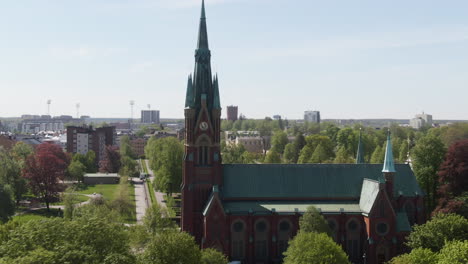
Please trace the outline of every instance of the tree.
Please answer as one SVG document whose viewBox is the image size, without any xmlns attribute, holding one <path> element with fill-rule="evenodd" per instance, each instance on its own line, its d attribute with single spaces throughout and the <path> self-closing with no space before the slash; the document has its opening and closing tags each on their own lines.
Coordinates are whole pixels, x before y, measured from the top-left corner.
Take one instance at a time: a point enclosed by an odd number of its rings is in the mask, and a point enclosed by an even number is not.
<svg viewBox="0 0 468 264">
<path fill-rule="evenodd" d="M 280 154 L 275 151 L 273 149 L 269 151 L 268 152 L 265 158 L 264 163 L 268 163 L 275 164 L 281 163 L 281 159 Z"/>
<path fill-rule="evenodd" d="M 207 248 L 207 249 L 202 250 L 201 255 L 201 263 L 204 264 L 227 264 L 228 262 L 228 260 L 226 256 L 222 253 L 217 250 L 211 248 Z"/>
<path fill-rule="evenodd" d="M 311 163 L 323 163 L 329 160 L 330 160 L 331 156 L 327 154 L 327 152 L 320 142 L 315 149 L 311 157 L 310 162 Z"/>
<path fill-rule="evenodd" d="M 438 264 L 464 264 L 468 263 L 468 240 L 463 240 L 465 241 L 452 241 L 447 243 L 442 249 L 439 253 L 438 260 L 439 258 Z"/>
<path fill-rule="evenodd" d="M 9 217 L 13 215 L 15 211 L 15 204 L 13 198 L 12 199 L 13 196 L 11 192 L 7 187 L 2 184 L 0 184 L 0 223 L 8 221 Z"/>
<path fill-rule="evenodd" d="M 86 215 L 82 217 L 76 217 L 71 220 L 55 217 L 32 220 L 16 226 L 11 229 L 7 237 L 0 241 L 0 263 L 39 263 L 113 263 L 109 260 L 116 259 L 126 259 L 125 264 L 135 264 L 135 259 L 130 250 L 128 243 L 128 234 L 125 229 L 120 223 L 116 223 L 104 215 L 100 215 L 99 217 Z"/>
<path fill-rule="evenodd" d="M 201 253 L 193 237 L 184 232 L 174 231 L 168 231 L 166 232 L 156 233 L 148 244 L 145 250 L 139 257 L 140 263 L 174 264 L 172 263 L 185 264 L 201 263 Z"/>
<path fill-rule="evenodd" d="M 146 211 L 145 215 L 143 218 L 143 224 L 146 229 L 147 233 L 153 234 L 164 231 L 170 229 L 175 229 L 175 225 L 169 217 L 167 209 L 159 207 L 158 203 L 153 203 Z"/>
<path fill-rule="evenodd" d="M 434 264 L 438 263 L 437 261 L 438 257 L 437 253 L 432 252 L 430 249 L 422 248 L 418 248 L 413 250 L 409 253 L 397 256 L 392 259 L 389 263 L 390 264 Z"/>
<path fill-rule="evenodd" d="M 51 143 L 43 143 L 37 146 L 35 155 L 29 156 L 26 162 L 26 166 L 24 170 L 24 177 L 28 179 L 33 193 L 41 198 L 46 204 L 48 211 L 49 209 L 49 204 L 55 197 L 56 199 L 60 190 L 61 192 L 61 187 L 59 181 L 63 180 L 69 163 L 69 157 L 62 150 L 59 146 Z"/>
<path fill-rule="evenodd" d="M 467 163 L 468 157 L 468 139 L 454 143 L 449 149 L 444 162 L 440 167 L 439 173 L 439 181 L 440 185 L 438 192 L 440 198 L 436 212 L 457 212 L 467 206 L 466 201 L 468 197 L 468 167 Z"/>
<path fill-rule="evenodd" d="M 83 177 L 86 171 L 86 166 L 81 163 L 81 162 L 73 159 L 68 168 L 68 173 L 72 179 L 78 181 L 78 182 L 82 182 L 83 181 Z"/>
<path fill-rule="evenodd" d="M 272 137 L 272 150 L 276 151 L 278 153 L 283 154 L 286 144 L 288 144 L 288 139 L 287 135 L 284 131 L 280 130 L 277 130 Z"/>
<path fill-rule="evenodd" d="M 149 140 L 147 145 L 145 148 L 145 154 L 149 161 L 151 169 L 156 173 L 155 182 L 156 189 L 165 192 L 169 194 L 180 191 L 180 187 L 182 180 L 182 167 L 184 151 L 184 146 L 180 141 L 172 137 L 168 137 L 164 138 L 158 139 L 153 138 Z"/>
<path fill-rule="evenodd" d="M 298 158 L 298 152 L 296 152 L 296 148 L 294 143 L 288 143 L 285 147 L 283 157 L 286 163 L 296 163 Z"/>
<path fill-rule="evenodd" d="M 104 159 L 100 161 L 100 169 L 99 167 L 100 172 L 107 173 L 118 173 L 120 169 L 121 165 L 121 157 L 119 152 L 118 152 L 116 147 L 112 146 L 106 146 L 105 148 L 105 152 Z"/>
<path fill-rule="evenodd" d="M 86 167 L 86 172 L 90 173 L 94 173 L 97 172 L 96 159 L 96 155 L 94 151 L 90 150 L 85 154 L 86 161 L 87 162 L 83 163 Z"/>
<path fill-rule="evenodd" d="M 334 242 L 327 234 L 311 232 L 300 232 L 289 242 L 289 246 L 287 250 L 284 254 L 285 255 L 284 264 L 308 264 L 312 263 L 333 264 L 350 264 L 346 254 L 341 247 Z"/>
<path fill-rule="evenodd" d="M 313 153 L 314 153 L 314 148 L 313 150 L 310 146 L 306 145 L 300 152 L 299 158 L 298 159 L 298 163 L 300 164 L 309 163 Z"/>
<path fill-rule="evenodd" d="M 337 152 L 336 155 L 335 160 L 334 158 L 334 163 L 343 164 L 348 163 L 352 163 L 355 161 L 348 153 L 344 147 L 340 147 Z"/>
<path fill-rule="evenodd" d="M 468 219 L 456 214 L 437 214 L 429 221 L 422 225 L 415 225 L 413 233 L 412 231 L 406 240 L 408 240 L 407 244 L 411 249 L 420 248 L 427 248 L 435 252 L 437 252 L 443 247 L 446 242 L 456 240 L 468 240 Z"/>
<path fill-rule="evenodd" d="M 413 168 L 416 178 L 425 193 L 425 205 L 428 213 L 435 209 L 437 199 L 437 190 L 439 185 L 437 172 L 440 166 L 443 161 L 446 150 L 440 138 L 430 134 L 419 139 L 412 152 Z"/>
<path fill-rule="evenodd" d="M 227 144 L 223 143 L 222 146 L 222 153 L 223 163 L 226 164 L 240 164 L 245 163 L 243 154 L 246 152 L 245 147 L 241 144 Z"/>
<path fill-rule="evenodd" d="M 372 154 L 371 158 L 370 163 L 376 164 L 380 164 L 384 162 L 384 157 L 385 153 L 381 146 L 377 146 Z"/>
<path fill-rule="evenodd" d="M 306 232 L 325 233 L 329 235 L 333 234 L 332 233 L 331 229 L 330 229 L 327 221 L 314 206 L 309 206 L 304 214 L 299 220 L 299 228 L 300 232 Z"/>
<path fill-rule="evenodd" d="M 127 156 L 131 158 L 135 158 L 135 156 L 132 150 L 130 142 L 130 137 L 127 135 L 125 135 L 121 137 L 120 142 L 120 155 L 123 156 Z"/>
<path fill-rule="evenodd" d="M 2 148 L 0 148 L 0 183 L 8 187 L 11 191 L 13 195 L 15 201 L 18 202 L 21 200 L 23 194 L 27 191 L 25 179 L 22 177 L 21 172 L 20 161 L 18 161 Z"/>
<path fill-rule="evenodd" d="M 23 142 L 17 142 L 13 147 L 11 150 L 11 153 L 13 157 L 17 160 L 22 168 L 24 168 L 24 165 L 26 160 L 30 155 L 34 153 L 34 152 L 33 148 L 29 145 Z"/>
</svg>

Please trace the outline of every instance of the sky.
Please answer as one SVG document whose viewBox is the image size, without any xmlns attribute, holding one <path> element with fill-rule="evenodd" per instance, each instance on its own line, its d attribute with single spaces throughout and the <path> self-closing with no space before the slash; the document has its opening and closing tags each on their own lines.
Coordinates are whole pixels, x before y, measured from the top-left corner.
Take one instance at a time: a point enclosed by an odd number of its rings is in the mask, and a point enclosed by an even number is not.
<svg viewBox="0 0 468 264">
<path fill-rule="evenodd" d="M 423 111 L 433 115 L 435 119 L 468 119 L 468 1 L 397 0 L 389 1 L 359 0 L 206 0 L 206 11 L 213 72 L 218 72 L 223 116 L 227 105 L 237 105 L 240 112 L 248 118 L 261 118 L 278 114 L 287 119 L 301 119 L 305 110 L 319 110 L 323 119 L 333 118 L 340 119 L 391 118 L 408 119 Z M 135 100 L 133 117 L 138 118 L 140 110 L 150 107 L 161 111 L 161 118 L 183 118 L 187 77 L 193 70 L 201 0 L 0 0 L 0 117 L 12 117 L 27 114 L 47 114 L 47 100 L 51 99 L 50 114 L 76 116 L 76 103 L 80 104 L 79 114 L 95 117 L 131 117 L 129 100 Z"/>
</svg>

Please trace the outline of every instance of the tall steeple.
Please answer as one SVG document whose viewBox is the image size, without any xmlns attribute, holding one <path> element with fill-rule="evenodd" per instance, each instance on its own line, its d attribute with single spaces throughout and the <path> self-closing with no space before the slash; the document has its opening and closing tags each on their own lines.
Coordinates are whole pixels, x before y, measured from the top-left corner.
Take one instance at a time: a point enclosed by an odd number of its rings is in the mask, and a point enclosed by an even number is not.
<svg viewBox="0 0 468 264">
<path fill-rule="evenodd" d="M 361 130 L 362 130 L 360 127 L 359 135 L 359 139 L 357 152 L 356 157 L 356 164 L 358 164 L 365 163 L 364 158 L 364 156 L 363 151 L 364 151 L 362 143 Z"/>
<path fill-rule="evenodd" d="M 198 41 L 197 49 L 209 49 L 208 42 L 208 38 L 206 22 L 205 7 L 204 0 L 202 0 L 202 6 L 200 22 L 199 28 Z"/>
<path fill-rule="evenodd" d="M 395 170 L 393 153 L 392 148 L 392 144 L 390 135 L 390 131 L 389 129 L 387 137 L 387 141 L 385 155 L 384 166 L 382 172 L 388 173 L 392 173 L 396 172 Z"/>
</svg>

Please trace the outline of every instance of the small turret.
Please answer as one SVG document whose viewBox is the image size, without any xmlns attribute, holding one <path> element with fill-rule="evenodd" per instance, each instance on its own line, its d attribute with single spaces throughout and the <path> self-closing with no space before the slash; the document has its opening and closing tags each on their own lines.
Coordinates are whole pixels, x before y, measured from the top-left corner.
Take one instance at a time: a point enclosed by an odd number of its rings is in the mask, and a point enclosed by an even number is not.
<svg viewBox="0 0 468 264">
<path fill-rule="evenodd" d="M 385 155 L 384 166 L 382 172 L 392 173 L 396 172 L 395 170 L 393 153 L 392 148 L 391 138 L 390 135 L 390 131 L 388 131 L 386 148 Z"/>
</svg>

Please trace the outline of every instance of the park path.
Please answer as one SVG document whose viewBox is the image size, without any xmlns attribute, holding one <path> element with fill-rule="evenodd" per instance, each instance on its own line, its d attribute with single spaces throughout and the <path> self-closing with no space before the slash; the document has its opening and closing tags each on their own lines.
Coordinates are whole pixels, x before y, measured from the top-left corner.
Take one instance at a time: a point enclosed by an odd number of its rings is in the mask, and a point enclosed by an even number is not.
<svg viewBox="0 0 468 264">
<path fill-rule="evenodd" d="M 162 208 L 167 208 L 167 206 L 165 202 L 164 201 L 164 193 L 159 192 L 155 191 L 154 191 L 157 202 Z M 153 171 L 151 169 L 149 165 L 149 161 L 148 160 L 144 160 L 145 163 L 146 161 L 147 168 L 150 175 L 150 180 L 153 181 L 155 176 Z"/>
<path fill-rule="evenodd" d="M 137 223 L 141 223 L 142 220 L 145 214 L 147 209 L 149 206 L 149 201 L 147 195 L 146 186 L 144 181 L 139 179 L 140 178 L 132 178 L 133 184 L 134 182 L 135 192 L 136 216 L 137 222 Z"/>
</svg>

